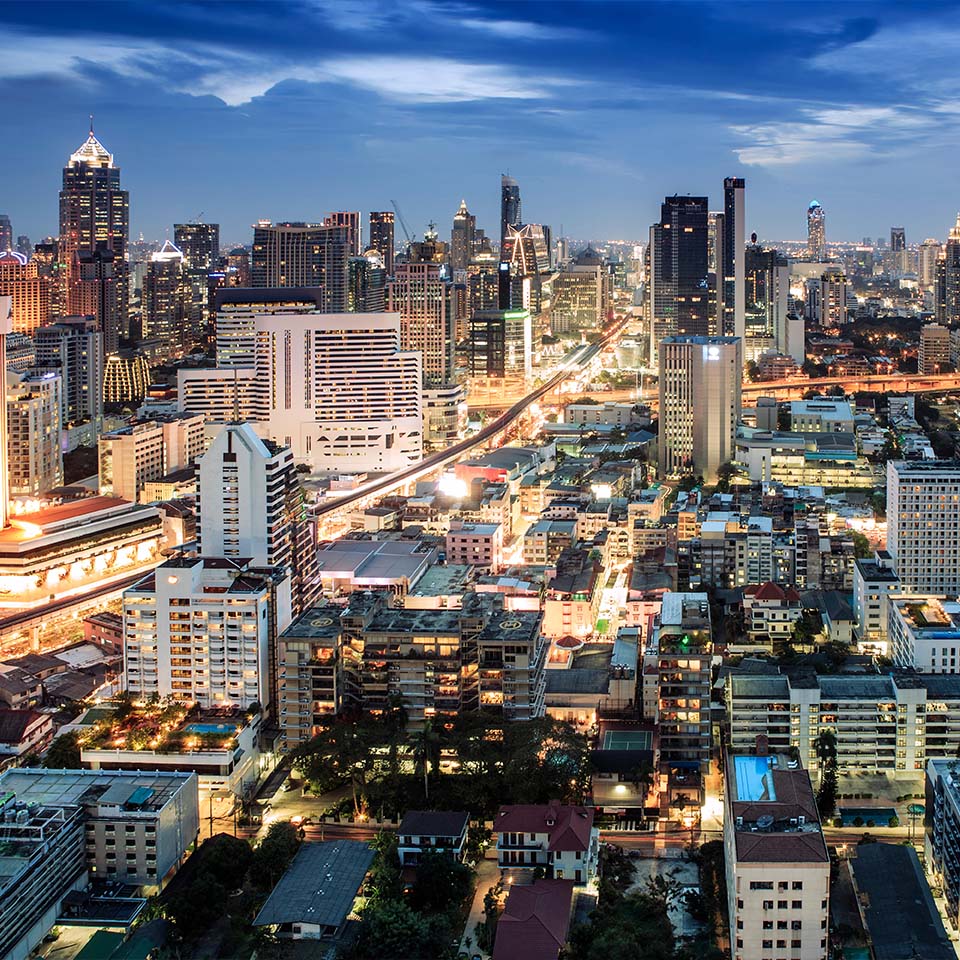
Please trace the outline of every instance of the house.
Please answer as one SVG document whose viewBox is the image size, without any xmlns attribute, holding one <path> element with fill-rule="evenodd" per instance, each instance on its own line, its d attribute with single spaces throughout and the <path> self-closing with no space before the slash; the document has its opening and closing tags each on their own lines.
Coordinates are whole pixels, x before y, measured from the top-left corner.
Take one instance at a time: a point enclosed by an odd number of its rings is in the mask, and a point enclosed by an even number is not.
<svg viewBox="0 0 960 960">
<path fill-rule="evenodd" d="M 0 768 L 16 764 L 21 758 L 31 754 L 40 754 L 52 742 L 53 732 L 53 720 L 52 715 L 30 710 L 20 710 L 0 709 Z"/>
<path fill-rule="evenodd" d="M 511 886 L 503 912 L 497 924 L 493 960 L 556 960 L 566 940 L 570 924 L 574 885 L 570 880 L 538 879 L 530 886 Z"/>
<path fill-rule="evenodd" d="M 347 840 L 315 843 L 304 843 L 264 904 L 253 923 L 254 927 L 270 927 L 278 937 L 285 939 L 335 941 L 342 936 L 348 919 L 354 908 L 354 903 L 374 857 L 374 852 L 366 842 Z"/>
<path fill-rule="evenodd" d="M 402 866 L 418 866 L 423 853 L 432 851 L 451 854 L 458 862 L 464 859 L 469 821 L 469 813 L 454 811 L 424 811 L 410 810 L 405 814 L 398 830 L 399 845 L 398 854 Z"/>
<path fill-rule="evenodd" d="M 0 702 L 13 709 L 23 709 L 37 706 L 43 704 L 43 686 L 42 681 L 22 669 L 5 665 L 0 665 Z"/>
<path fill-rule="evenodd" d="M 803 608 L 799 593 L 791 587 L 784 588 L 773 582 L 768 582 L 758 585 L 750 585 L 744 588 L 742 602 L 744 614 L 744 626 L 747 637 L 744 647 L 772 652 L 775 644 L 789 642 L 793 634 L 795 624 L 802 618 Z M 736 644 L 737 649 L 741 650 L 741 644 Z"/>
<path fill-rule="evenodd" d="M 496 821 L 498 866 L 504 870 L 510 870 L 524 880 L 528 875 L 531 880 L 538 867 L 554 879 L 572 879 L 578 884 L 585 884 L 596 875 L 599 850 L 599 829 L 594 826 L 594 808 L 562 805 L 556 800 L 547 805 L 513 805 L 500 807 Z"/>
</svg>

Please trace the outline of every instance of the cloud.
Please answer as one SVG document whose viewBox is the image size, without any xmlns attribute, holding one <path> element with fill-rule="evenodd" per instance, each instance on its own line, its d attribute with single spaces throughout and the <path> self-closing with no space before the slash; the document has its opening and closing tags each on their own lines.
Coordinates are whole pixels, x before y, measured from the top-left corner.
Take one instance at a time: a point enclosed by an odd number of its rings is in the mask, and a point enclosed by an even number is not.
<svg viewBox="0 0 960 960">
<path fill-rule="evenodd" d="M 918 138 L 933 131 L 935 121 L 924 111 L 906 106 L 879 106 L 843 105 L 837 106 L 803 108 L 797 120 L 733 125 L 730 130 L 748 142 L 734 150 L 743 164 L 757 166 L 780 166 L 855 160 L 874 154 L 886 153 L 905 144 L 915 144 Z"/>
<path fill-rule="evenodd" d="M 468 17 L 457 21 L 460 26 L 468 29 L 486 33 L 499 38 L 515 40 L 539 41 L 554 40 L 583 40 L 594 36 L 587 31 L 576 28 L 552 26 L 529 21 L 497 20 Z"/>
</svg>

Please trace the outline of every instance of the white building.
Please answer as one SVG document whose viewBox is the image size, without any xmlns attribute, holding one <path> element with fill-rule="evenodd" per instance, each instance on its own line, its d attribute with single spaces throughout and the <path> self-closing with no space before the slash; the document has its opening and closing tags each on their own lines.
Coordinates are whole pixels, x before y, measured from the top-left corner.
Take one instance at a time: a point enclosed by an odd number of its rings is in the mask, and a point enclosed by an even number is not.
<svg viewBox="0 0 960 960">
<path fill-rule="evenodd" d="M 839 432 L 854 433 L 854 414 L 851 404 L 844 400 L 817 397 L 810 400 L 792 401 L 790 405 L 790 429 L 794 432 L 823 432 L 834 433 Z"/>
<path fill-rule="evenodd" d="M 892 566 L 892 561 L 887 551 L 881 551 L 874 560 L 856 559 L 853 574 L 853 605 L 858 643 L 875 649 L 883 655 L 888 655 L 888 600 L 900 594 L 900 580 Z"/>
<path fill-rule="evenodd" d="M 275 637 L 291 622 L 290 575 L 272 568 L 253 568 L 241 561 L 183 557 L 169 560 L 123 594 L 124 640 L 124 665 L 127 691 L 137 699 L 158 696 L 199 703 L 203 707 L 229 706 L 243 709 L 255 703 L 265 706 L 272 701 L 269 668 L 270 649 Z"/>
<path fill-rule="evenodd" d="M 60 374 L 52 371 L 43 373 L 6 374 L 6 418 L 8 457 L 7 461 L 8 495 L 35 497 L 63 483 L 61 440 L 62 383 Z"/>
<path fill-rule="evenodd" d="M 580 426 L 611 425 L 617 427 L 625 427 L 639 420 L 634 404 L 628 403 L 605 402 L 592 404 L 582 403 L 570 403 L 564 409 L 564 423 Z"/>
<path fill-rule="evenodd" d="M 691 473 L 712 480 L 719 466 L 735 458 L 735 432 L 741 409 L 742 346 L 737 337 L 672 336 L 661 341 L 659 349 L 659 407 L 660 411 L 659 472 L 662 477 L 674 477 Z"/>
<path fill-rule="evenodd" d="M 887 462 L 887 546 L 904 591 L 944 595 L 958 595 L 960 589 L 960 461 L 891 461 Z"/>
<path fill-rule="evenodd" d="M 418 462 L 422 453 L 423 422 L 420 354 L 400 349 L 400 317 L 395 314 L 322 314 L 299 309 L 281 313 L 268 301 L 262 311 L 259 304 L 247 304 L 243 310 L 219 310 L 217 326 L 218 370 L 185 370 L 178 372 L 180 407 L 204 415 L 208 422 L 224 423 L 244 419 L 254 422 L 259 432 L 292 449 L 295 457 L 320 470 L 338 472 L 361 471 L 389 472 Z M 265 290 L 268 297 L 279 291 Z"/>
<path fill-rule="evenodd" d="M 960 603 L 937 596 L 901 596 L 888 599 L 888 636 L 894 662 L 897 667 L 916 670 L 922 673 L 958 673 L 958 657 L 960 653 Z"/>
<path fill-rule="evenodd" d="M 807 771 L 799 767 L 789 768 L 787 756 L 727 755 L 725 786 L 724 847 L 733 960 L 756 960 L 788 956 L 796 960 L 827 960 L 830 883 L 830 859 L 820 825 L 815 798 Z"/>
</svg>

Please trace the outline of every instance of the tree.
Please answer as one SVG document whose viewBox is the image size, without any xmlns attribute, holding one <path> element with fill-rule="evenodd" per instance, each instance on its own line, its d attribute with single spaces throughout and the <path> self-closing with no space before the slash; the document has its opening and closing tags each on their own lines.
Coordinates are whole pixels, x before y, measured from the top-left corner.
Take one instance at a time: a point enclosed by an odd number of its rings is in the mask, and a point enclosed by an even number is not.
<svg viewBox="0 0 960 960">
<path fill-rule="evenodd" d="M 823 819 L 833 814 L 836 804 L 838 781 L 836 768 L 837 748 L 837 742 L 835 734 L 829 730 L 823 730 L 817 738 L 815 748 L 820 766 L 820 782 L 816 798 L 819 813 Z"/>
<path fill-rule="evenodd" d="M 760 370 L 758 365 L 755 360 L 751 360 L 746 363 L 745 371 L 747 379 L 752 382 L 757 382 L 760 378 Z"/>
<path fill-rule="evenodd" d="M 214 926 L 223 917 L 228 897 L 227 889 L 211 875 L 202 872 L 189 885 L 171 898 L 167 906 L 167 914 L 174 924 L 178 934 L 184 939 L 191 940 L 198 938 Z"/>
<path fill-rule="evenodd" d="M 717 492 L 725 493 L 730 491 L 731 481 L 737 474 L 737 466 L 732 462 L 727 462 L 720 465 L 717 469 L 717 479 L 716 488 Z"/>
<path fill-rule="evenodd" d="M 873 552 L 869 539 L 863 534 L 857 531 L 852 531 L 852 538 L 854 545 L 854 554 L 856 558 L 867 558 L 871 556 Z"/>
<path fill-rule="evenodd" d="M 81 763 L 79 735 L 76 731 L 71 731 L 55 738 L 51 744 L 43 760 L 43 766 L 50 769 L 80 769 Z"/>
<path fill-rule="evenodd" d="M 655 777 L 655 771 L 650 763 L 640 763 L 635 765 L 628 771 L 627 780 L 632 784 L 639 795 L 639 804 L 641 812 L 641 823 L 645 820 L 645 809 L 646 800 Z"/>
<path fill-rule="evenodd" d="M 431 721 L 425 720 L 422 730 L 414 735 L 413 746 L 413 755 L 415 768 L 422 773 L 425 800 L 429 801 L 429 776 L 432 766 L 435 770 L 439 760 L 439 736 L 435 731 Z"/>
<path fill-rule="evenodd" d="M 404 886 L 398 852 L 398 838 L 395 832 L 380 832 L 371 844 L 376 852 L 365 887 L 368 899 L 373 902 L 397 900 L 402 898 Z"/>
<path fill-rule="evenodd" d="M 251 877 L 262 889 L 272 889 L 280 879 L 290 864 L 299 849 L 301 841 L 295 826 L 287 821 L 278 821 L 270 825 L 267 834 L 260 842 L 254 851 L 251 866 Z"/>
<path fill-rule="evenodd" d="M 472 873 L 470 869 L 447 854 L 436 851 L 428 851 L 423 854 L 417 870 L 411 897 L 411 904 L 417 911 L 431 913 L 443 913 L 458 908 L 472 891 Z"/>
<path fill-rule="evenodd" d="M 450 926 L 445 917 L 425 917 L 415 912 L 409 904 L 401 900 L 391 901 L 371 903 L 364 907 L 359 939 L 355 948 L 346 955 L 359 960 L 430 960 L 444 956 L 451 933 Z"/>
<path fill-rule="evenodd" d="M 205 840 L 196 854 L 200 859 L 199 868 L 202 874 L 221 884 L 227 891 L 234 891 L 241 887 L 254 858 L 253 848 L 244 840 L 222 833 Z"/>
</svg>

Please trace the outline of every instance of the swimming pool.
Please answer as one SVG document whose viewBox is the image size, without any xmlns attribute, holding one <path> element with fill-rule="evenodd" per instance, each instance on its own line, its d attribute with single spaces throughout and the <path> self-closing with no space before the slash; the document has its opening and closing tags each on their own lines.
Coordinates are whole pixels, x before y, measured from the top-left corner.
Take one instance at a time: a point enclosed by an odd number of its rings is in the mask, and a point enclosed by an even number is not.
<svg viewBox="0 0 960 960">
<path fill-rule="evenodd" d="M 764 801 L 774 801 L 776 797 L 769 757 L 735 756 L 734 761 L 738 800 L 751 802 Z"/>
<path fill-rule="evenodd" d="M 874 807 L 861 808 L 849 807 L 841 807 L 839 811 L 842 821 L 842 825 L 846 827 L 855 826 L 854 820 L 861 820 L 860 826 L 871 825 L 884 827 L 888 826 L 890 819 L 896 815 L 896 808 Z"/>
<path fill-rule="evenodd" d="M 215 735 L 233 733 L 236 729 L 235 724 L 223 723 L 209 723 L 195 722 L 187 725 L 183 728 L 187 732 L 201 734 Z"/>
</svg>

